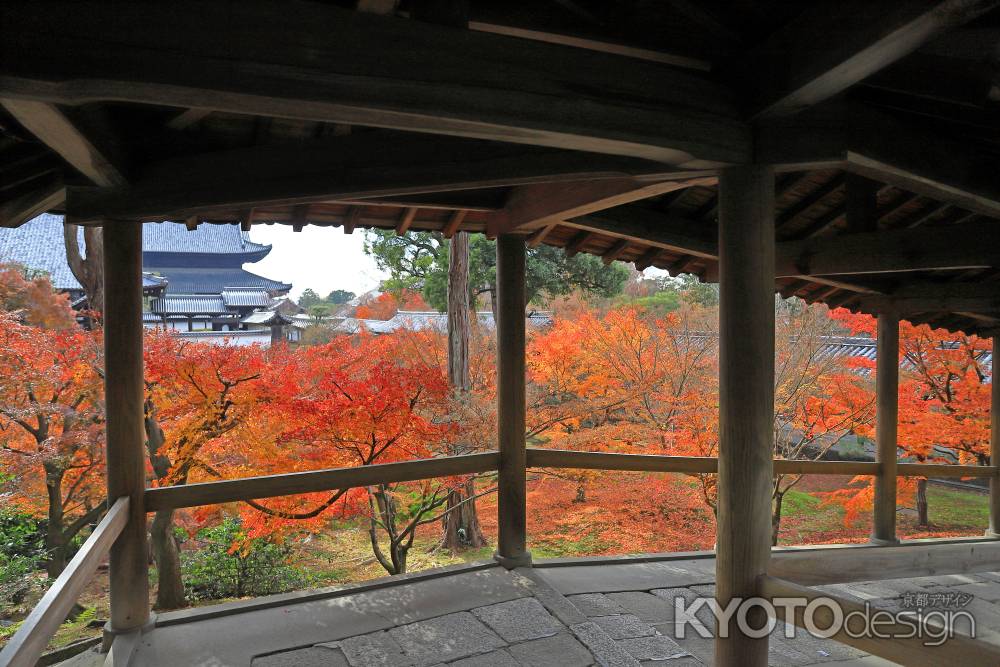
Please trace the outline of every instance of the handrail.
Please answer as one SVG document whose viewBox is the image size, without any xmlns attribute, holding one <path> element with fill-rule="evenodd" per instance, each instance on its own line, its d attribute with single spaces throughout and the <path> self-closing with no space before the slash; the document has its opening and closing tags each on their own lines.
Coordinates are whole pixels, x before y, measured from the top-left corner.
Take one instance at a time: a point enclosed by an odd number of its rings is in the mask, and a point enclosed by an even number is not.
<svg viewBox="0 0 1000 667">
<path fill-rule="evenodd" d="M 498 470 L 499 453 L 491 452 L 363 466 L 271 475 L 177 486 L 152 488 L 145 491 L 145 509 L 150 512 L 164 509 L 196 506 L 366 486 L 376 484 L 419 480 Z"/>
<path fill-rule="evenodd" d="M 77 553 L 47 591 L 0 653 L 0 664 L 9 667 L 33 667 L 49 642 L 65 619 L 80 595 L 128 521 L 129 497 L 121 497 L 116 500 Z"/>
<path fill-rule="evenodd" d="M 645 455 L 532 448 L 527 448 L 527 466 L 535 468 L 567 468 L 647 472 L 693 473 L 717 473 L 718 459 L 714 457 L 701 457 L 658 455 Z M 775 474 L 828 474 L 851 475 L 878 475 L 879 465 L 874 462 L 842 461 L 820 461 L 775 459 L 773 463 Z M 991 477 L 998 473 L 997 466 L 983 466 L 936 464 L 899 463 L 897 467 L 899 476 L 980 477 Z"/>
<path fill-rule="evenodd" d="M 896 663 L 918 667 L 936 667 L 940 665 L 995 665 L 1000 664 L 1000 646 L 960 634 L 952 636 L 938 646 L 925 646 L 926 639 L 914 633 L 912 626 L 879 620 L 880 638 L 853 629 L 848 633 L 846 625 L 830 637 L 835 640 Z M 758 578 L 758 592 L 764 599 L 789 598 L 812 600 L 820 598 L 834 601 L 842 612 L 842 618 L 862 618 L 865 614 L 865 603 L 837 596 L 773 576 L 763 575 Z M 774 605 L 775 613 L 787 623 L 801 627 L 805 626 L 804 605 L 795 606 L 794 614 L 790 616 L 788 606 Z M 828 605 L 822 604 L 814 608 L 813 620 L 817 627 L 830 628 L 834 620 L 832 609 Z M 924 621 L 927 626 L 933 625 Z"/>
<path fill-rule="evenodd" d="M 261 476 L 147 489 L 145 493 L 145 506 L 148 511 L 196 506 L 365 486 L 374 484 L 409 481 L 498 470 L 499 453 L 491 452 L 363 466 Z M 718 458 L 702 457 L 630 454 L 527 448 L 527 466 L 531 468 L 563 468 L 696 474 L 717 473 Z M 773 462 L 776 474 L 878 475 L 879 467 L 875 462 L 787 460 L 779 459 Z M 998 474 L 996 466 L 899 463 L 899 476 L 988 477 Z"/>
</svg>

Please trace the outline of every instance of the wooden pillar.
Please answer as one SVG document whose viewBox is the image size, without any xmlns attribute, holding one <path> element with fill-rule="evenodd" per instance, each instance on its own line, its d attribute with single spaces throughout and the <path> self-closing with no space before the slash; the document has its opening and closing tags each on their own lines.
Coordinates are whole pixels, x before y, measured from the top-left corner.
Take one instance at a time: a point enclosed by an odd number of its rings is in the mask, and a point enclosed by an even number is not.
<svg viewBox="0 0 1000 667">
<path fill-rule="evenodd" d="M 525 306 L 526 302 L 525 279 L 525 243 L 522 238 L 512 235 L 500 235 L 497 239 L 497 414 L 498 449 L 500 457 L 498 487 L 498 546 L 495 558 L 506 568 L 530 565 L 531 557 L 526 548 L 526 469 Z"/>
<path fill-rule="evenodd" d="M 723 609 L 733 597 L 750 598 L 757 595 L 757 578 L 766 572 L 771 546 L 771 489 L 773 481 L 774 341 L 774 273 L 775 251 L 773 171 L 768 167 L 753 165 L 723 169 L 719 180 L 720 357 L 720 399 L 716 582 L 716 596 Z M 768 665 L 768 639 L 753 639 L 740 633 L 734 615 L 728 628 L 718 628 L 715 665 L 756 667 Z M 762 627 L 767 621 L 763 613 L 750 617 L 752 627 Z"/>
<path fill-rule="evenodd" d="M 1000 466 L 1000 384 L 995 377 L 996 355 L 1000 341 L 1000 335 L 994 335 L 992 339 L 993 361 L 993 373 L 991 379 L 991 402 L 990 415 L 991 421 L 990 444 L 990 464 L 994 466 Z M 1000 473 L 990 478 L 990 489 L 989 502 L 990 512 L 987 536 L 1000 539 Z"/>
<path fill-rule="evenodd" d="M 896 531 L 897 424 L 898 418 L 899 317 L 892 313 L 885 313 L 878 316 L 876 378 L 876 461 L 879 465 L 879 472 L 875 479 L 873 507 L 873 529 L 870 542 L 883 545 L 897 544 Z"/>
<path fill-rule="evenodd" d="M 142 294 L 142 246 L 141 223 L 114 220 L 105 224 L 103 238 L 104 246 L 105 300 L 104 325 L 107 462 L 107 483 L 109 500 L 128 495 L 130 499 L 129 522 L 110 552 L 110 630 L 116 634 L 142 627 L 149 619 L 148 560 L 146 521 L 143 498 L 145 486 Z"/>
</svg>

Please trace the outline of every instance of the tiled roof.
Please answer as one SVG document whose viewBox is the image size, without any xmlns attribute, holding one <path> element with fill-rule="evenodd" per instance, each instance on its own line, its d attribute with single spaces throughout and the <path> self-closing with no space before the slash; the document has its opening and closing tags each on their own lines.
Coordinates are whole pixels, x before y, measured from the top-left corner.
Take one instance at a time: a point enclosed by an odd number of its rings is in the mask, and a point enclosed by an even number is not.
<svg viewBox="0 0 1000 667">
<path fill-rule="evenodd" d="M 53 285 L 57 290 L 72 291 L 82 290 L 82 287 L 73 275 L 69 267 L 63 239 L 62 216 L 43 214 L 29 221 L 17 228 L 0 228 L 0 263 L 18 263 L 26 268 L 47 273 Z M 84 248 L 82 228 L 79 235 L 79 241 L 82 253 Z"/>
<path fill-rule="evenodd" d="M 245 270 L 237 268 L 146 268 L 166 278 L 168 282 L 167 293 L 186 294 L 221 294 L 226 288 L 252 288 L 263 289 L 269 292 L 285 292 L 291 289 L 291 285 L 266 278 Z"/>
<path fill-rule="evenodd" d="M 153 299 L 149 309 L 156 314 L 192 314 L 215 315 L 230 314 L 221 296 L 203 295 L 181 295 L 169 294 L 169 295 Z"/>
<path fill-rule="evenodd" d="M 251 324 L 267 326 L 276 325 L 288 325 L 293 321 L 275 310 L 267 310 L 252 313 L 241 320 L 242 324 Z"/>
<path fill-rule="evenodd" d="M 271 304 L 271 298 L 266 289 L 239 287 L 226 287 L 222 292 L 223 299 L 227 307 L 269 307 Z"/>
<path fill-rule="evenodd" d="M 251 262 L 258 261 L 270 252 L 271 246 L 250 241 L 248 233 L 233 225 L 201 224 L 193 231 L 188 231 L 186 226 L 178 223 L 163 222 L 143 224 L 143 251 L 153 253 L 220 254 L 243 254 L 252 255 L 246 261 Z"/>
<path fill-rule="evenodd" d="M 18 263 L 30 269 L 47 272 L 56 290 L 79 291 L 82 287 L 69 269 L 63 239 L 62 216 L 43 214 L 17 228 L 0 228 L 0 263 Z M 247 254 L 246 262 L 256 261 L 268 253 L 271 247 L 250 241 L 245 233 L 231 225 L 200 225 L 197 231 L 188 232 L 183 225 L 172 223 L 152 223 L 144 225 L 144 252 L 194 254 Z M 291 285 L 266 278 L 238 268 L 156 268 L 144 265 L 144 270 L 161 276 L 144 276 L 144 288 L 158 287 L 161 280 L 165 279 L 169 282 L 168 291 L 174 293 L 209 293 L 220 294 L 226 287 L 266 289 L 271 293 L 291 290 Z M 84 251 L 82 228 L 79 235 L 80 248 Z"/>
</svg>

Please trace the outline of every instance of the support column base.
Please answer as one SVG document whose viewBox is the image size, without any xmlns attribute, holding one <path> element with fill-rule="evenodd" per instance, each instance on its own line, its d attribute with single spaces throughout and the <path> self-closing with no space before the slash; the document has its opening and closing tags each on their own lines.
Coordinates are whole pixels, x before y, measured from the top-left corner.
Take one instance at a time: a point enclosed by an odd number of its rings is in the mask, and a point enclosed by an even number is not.
<svg viewBox="0 0 1000 667">
<path fill-rule="evenodd" d="M 988 538 L 995 539 L 1000 539 L 1000 533 L 998 533 L 988 529 L 984 532 L 984 536 Z"/>
<path fill-rule="evenodd" d="M 870 537 L 869 544 L 876 546 L 896 546 L 900 545 L 900 541 L 898 538 L 886 539 L 874 537 Z"/>
<path fill-rule="evenodd" d="M 531 567 L 532 563 L 531 553 L 526 551 L 524 554 L 516 557 L 507 557 L 495 552 L 493 556 L 494 560 L 504 568 L 510 570 L 522 567 Z"/>
<path fill-rule="evenodd" d="M 137 631 L 142 635 L 152 630 L 155 625 L 155 613 L 151 612 L 149 618 L 145 624 L 137 628 L 119 629 L 114 629 L 111 624 L 111 621 L 107 621 L 103 628 L 103 632 L 101 649 L 101 653 L 107 653 L 110 649 L 116 637 L 128 635 Z"/>
</svg>

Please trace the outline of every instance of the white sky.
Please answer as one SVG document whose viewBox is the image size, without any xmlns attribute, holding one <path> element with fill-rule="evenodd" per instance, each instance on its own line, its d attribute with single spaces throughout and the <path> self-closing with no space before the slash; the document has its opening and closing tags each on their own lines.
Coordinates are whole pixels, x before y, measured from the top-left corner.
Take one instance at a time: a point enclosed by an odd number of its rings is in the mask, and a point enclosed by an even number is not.
<svg viewBox="0 0 1000 667">
<path fill-rule="evenodd" d="M 296 300 L 305 288 L 312 287 L 322 298 L 335 289 L 343 289 L 359 294 L 377 287 L 381 280 L 389 276 L 379 271 L 373 259 L 363 253 L 364 231 L 359 229 L 349 236 L 341 228 L 308 226 L 295 233 L 290 225 L 270 225 L 254 225 L 249 236 L 255 242 L 274 245 L 271 253 L 259 263 L 245 265 L 246 269 L 269 278 L 294 284 L 291 295 Z"/>
</svg>

